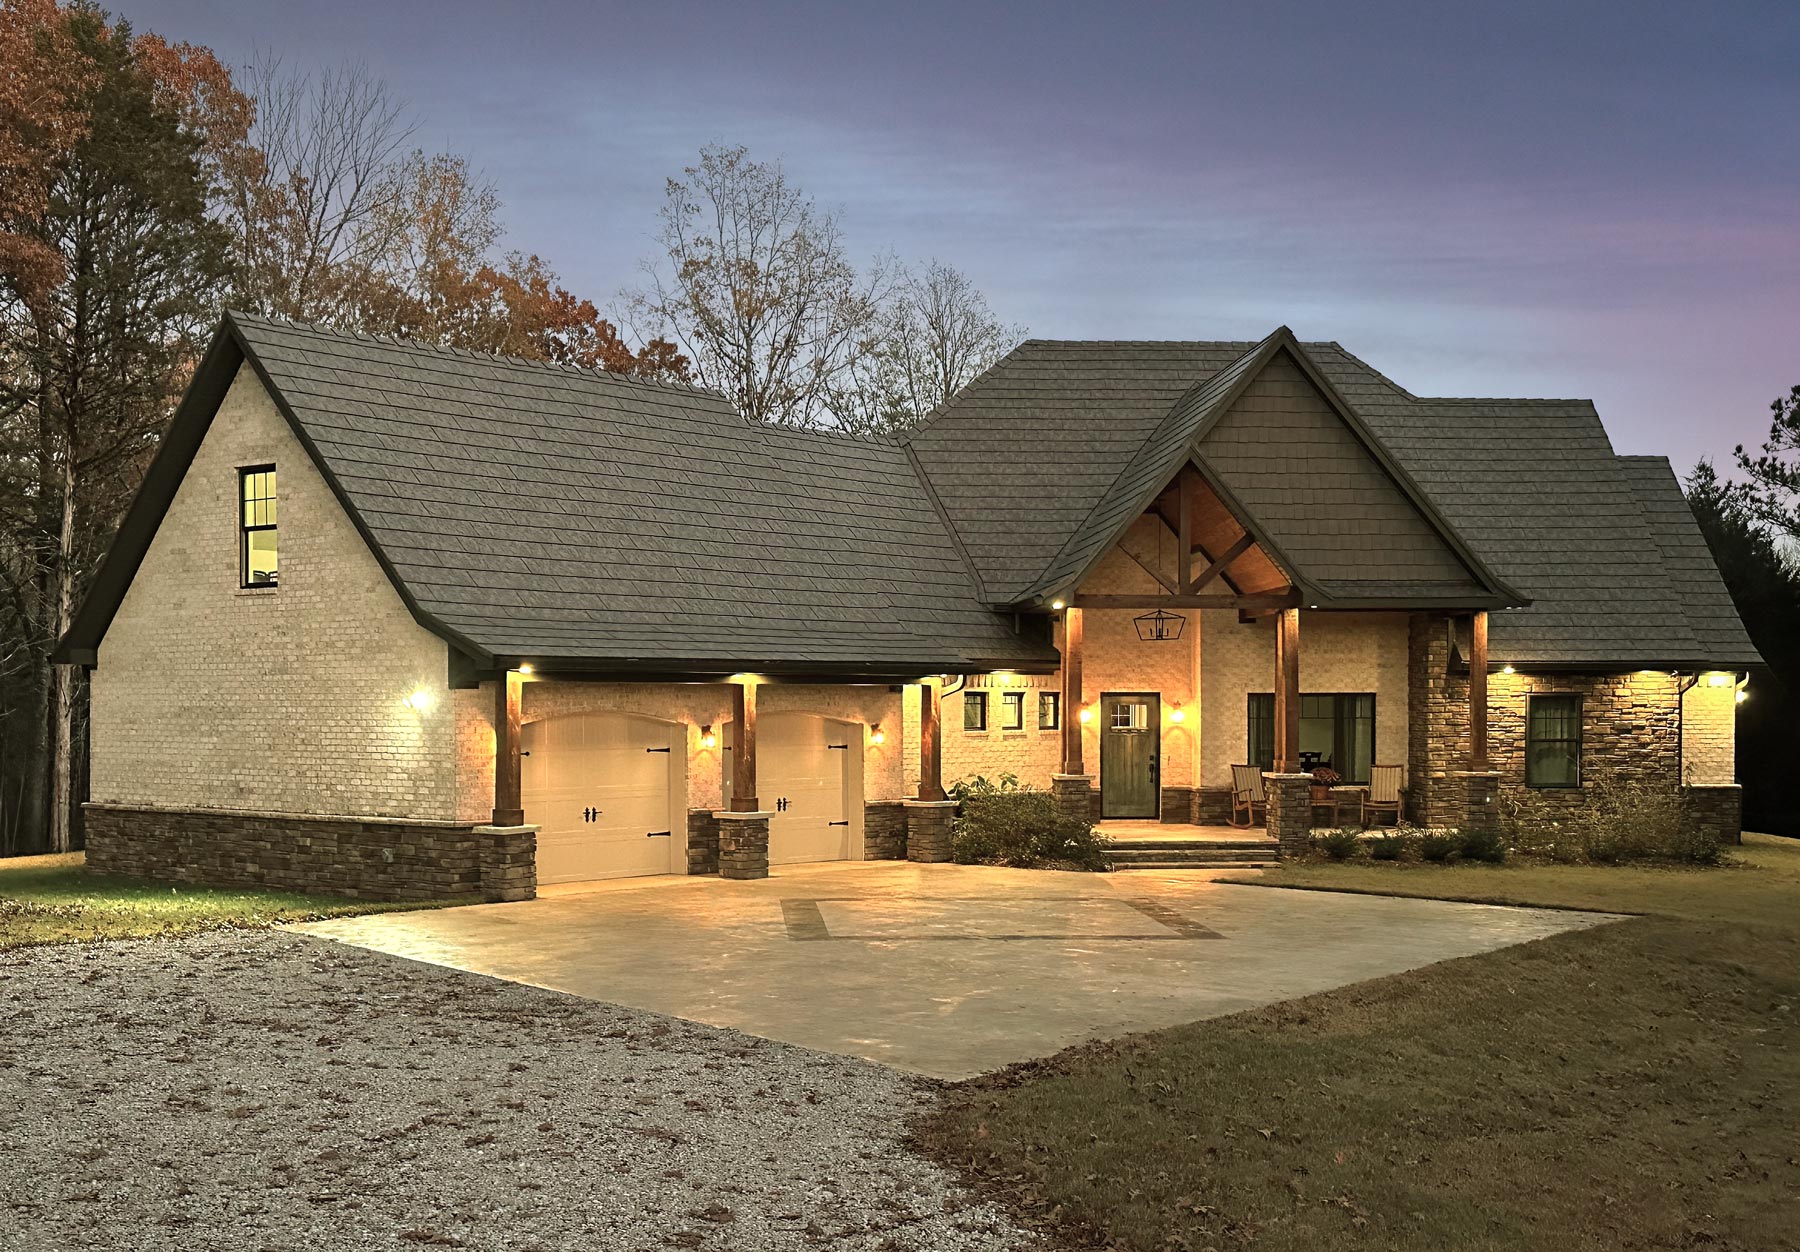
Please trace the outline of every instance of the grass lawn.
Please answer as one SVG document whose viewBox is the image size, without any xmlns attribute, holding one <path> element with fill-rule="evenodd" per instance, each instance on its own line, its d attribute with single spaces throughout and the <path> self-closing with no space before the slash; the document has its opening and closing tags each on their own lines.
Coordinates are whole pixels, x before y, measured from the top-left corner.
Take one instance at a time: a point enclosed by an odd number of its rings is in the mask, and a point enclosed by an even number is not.
<svg viewBox="0 0 1800 1252">
<path fill-rule="evenodd" d="M 1310 864 L 1274 870 L 1265 883 L 1648 913 L 1634 920 L 1439 965 L 1252 1012 L 1094 1046 L 958 1087 L 919 1136 L 922 1146 L 1074 1245 L 1147 1251 L 1214 1248 L 1525 1249 L 1800 1249 L 1800 843 L 1749 836 L 1736 865 L 1708 870 Z"/>
<path fill-rule="evenodd" d="M 161 884 L 87 874 L 80 853 L 0 859 L 0 950 L 34 945 L 111 939 L 177 936 L 224 928 L 258 928 L 286 922 L 404 909 L 439 907 L 438 902 L 394 904 L 276 891 L 219 889 Z"/>
</svg>

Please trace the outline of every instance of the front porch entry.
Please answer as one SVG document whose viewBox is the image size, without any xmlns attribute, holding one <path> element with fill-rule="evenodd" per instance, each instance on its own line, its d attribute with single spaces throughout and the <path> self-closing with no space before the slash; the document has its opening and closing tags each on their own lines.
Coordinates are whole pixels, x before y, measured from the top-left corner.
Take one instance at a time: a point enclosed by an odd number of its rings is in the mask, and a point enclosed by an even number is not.
<svg viewBox="0 0 1800 1252">
<path fill-rule="evenodd" d="M 1106 693 L 1100 697 L 1100 771 L 1099 782 L 1102 819 L 1157 818 L 1160 810 L 1160 763 L 1162 708 L 1160 692 Z"/>
</svg>

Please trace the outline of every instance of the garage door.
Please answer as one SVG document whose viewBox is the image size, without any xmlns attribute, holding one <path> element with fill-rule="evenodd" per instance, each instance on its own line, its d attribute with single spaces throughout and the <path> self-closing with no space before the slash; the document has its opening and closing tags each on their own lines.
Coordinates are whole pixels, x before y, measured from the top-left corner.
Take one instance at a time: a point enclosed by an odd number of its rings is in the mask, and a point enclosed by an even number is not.
<svg viewBox="0 0 1800 1252">
<path fill-rule="evenodd" d="M 758 723 L 758 794 L 764 809 L 770 811 L 769 860 L 772 865 L 861 858 L 860 823 L 852 820 L 860 804 L 860 762 L 862 726 L 812 715 L 788 713 L 764 715 Z"/>
<path fill-rule="evenodd" d="M 685 868 L 685 829 L 676 829 L 674 800 L 685 761 L 681 727 L 649 718 L 609 713 L 565 715 L 527 723 L 522 729 L 522 791 L 526 822 L 541 826 L 537 836 L 537 881 L 546 884 L 675 872 Z"/>
</svg>

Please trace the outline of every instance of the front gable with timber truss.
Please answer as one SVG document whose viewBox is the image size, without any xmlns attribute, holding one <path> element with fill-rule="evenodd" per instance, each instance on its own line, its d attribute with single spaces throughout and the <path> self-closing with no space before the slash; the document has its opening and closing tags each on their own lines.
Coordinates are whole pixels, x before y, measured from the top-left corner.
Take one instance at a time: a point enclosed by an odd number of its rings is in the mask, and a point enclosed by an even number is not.
<svg viewBox="0 0 1800 1252">
<path fill-rule="evenodd" d="M 1485 567 L 1347 405 L 1284 326 L 1182 398 L 1145 442 L 1019 607 L 1039 608 L 1070 599 L 1090 607 L 1233 607 L 1249 611 L 1295 606 L 1348 609 L 1435 607 L 1473 610 L 1523 605 L 1528 599 Z M 1141 596 L 1090 592 L 1084 587 L 1100 559 L 1115 550 L 1131 560 L 1154 587 Z"/>
</svg>

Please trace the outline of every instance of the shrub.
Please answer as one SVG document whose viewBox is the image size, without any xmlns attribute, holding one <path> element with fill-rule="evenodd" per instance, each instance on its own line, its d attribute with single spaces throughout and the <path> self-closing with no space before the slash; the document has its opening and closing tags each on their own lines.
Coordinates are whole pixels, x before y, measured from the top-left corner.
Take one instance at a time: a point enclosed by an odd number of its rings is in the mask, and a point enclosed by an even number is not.
<svg viewBox="0 0 1800 1252">
<path fill-rule="evenodd" d="M 1453 862 L 1461 853 L 1465 841 L 1458 830 L 1427 830 L 1417 837 L 1419 855 L 1426 861 L 1441 863 Z"/>
<path fill-rule="evenodd" d="M 1461 858 L 1468 860 L 1496 864 L 1504 862 L 1508 851 L 1504 838 L 1496 831 L 1483 832 L 1471 831 L 1463 834 L 1459 851 Z"/>
<path fill-rule="evenodd" d="M 1579 791 L 1528 791 L 1511 799 L 1503 813 L 1504 828 L 1512 845 L 1521 852 L 1570 863 L 1616 864 L 1647 861 L 1670 861 L 1707 865 L 1719 860 L 1718 840 L 1683 826 L 1679 793 L 1674 787 L 1655 787 L 1600 777 Z"/>
<path fill-rule="evenodd" d="M 970 785 L 958 784 L 959 810 L 952 827 L 952 858 L 958 863 L 1027 868 L 1053 867 L 1098 871 L 1108 869 L 1108 842 L 1091 823 L 1067 816 L 1058 809 L 1052 794 L 1018 784 L 1017 779 L 1003 777 L 999 786 L 982 779 L 970 780 Z"/>
<path fill-rule="evenodd" d="M 1340 828 L 1312 837 L 1312 846 L 1314 850 L 1333 860 L 1340 861 L 1348 860 L 1358 855 L 1362 845 L 1362 841 L 1358 832 L 1348 828 Z"/>
<path fill-rule="evenodd" d="M 1397 831 L 1372 837 L 1367 844 L 1370 857 L 1375 860 L 1388 861 L 1398 861 L 1407 859 L 1417 850 L 1412 847 L 1415 841 L 1412 837 Z"/>
</svg>

